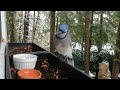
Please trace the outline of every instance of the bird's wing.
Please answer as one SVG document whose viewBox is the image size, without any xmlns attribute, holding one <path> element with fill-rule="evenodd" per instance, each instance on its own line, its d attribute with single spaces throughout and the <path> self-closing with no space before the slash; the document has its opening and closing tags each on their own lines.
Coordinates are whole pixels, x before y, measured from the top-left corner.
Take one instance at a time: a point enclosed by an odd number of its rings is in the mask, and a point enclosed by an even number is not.
<svg viewBox="0 0 120 90">
<path fill-rule="evenodd" d="M 70 46 L 72 49 L 72 40 L 70 38 L 69 44 L 70 42 Z"/>
<path fill-rule="evenodd" d="M 72 42 L 71 37 L 69 32 L 67 37 L 69 42 L 70 47 L 72 48 Z"/>
</svg>

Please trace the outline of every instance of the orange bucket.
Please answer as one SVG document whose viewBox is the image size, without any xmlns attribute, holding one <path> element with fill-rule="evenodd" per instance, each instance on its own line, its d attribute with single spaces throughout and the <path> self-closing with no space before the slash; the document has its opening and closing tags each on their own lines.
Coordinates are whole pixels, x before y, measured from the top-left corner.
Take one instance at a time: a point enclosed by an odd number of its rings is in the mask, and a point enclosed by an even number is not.
<svg viewBox="0 0 120 90">
<path fill-rule="evenodd" d="M 19 71 L 18 72 L 19 79 L 40 79 L 42 75 L 43 74 L 39 71 L 34 69 L 22 69 Z"/>
</svg>

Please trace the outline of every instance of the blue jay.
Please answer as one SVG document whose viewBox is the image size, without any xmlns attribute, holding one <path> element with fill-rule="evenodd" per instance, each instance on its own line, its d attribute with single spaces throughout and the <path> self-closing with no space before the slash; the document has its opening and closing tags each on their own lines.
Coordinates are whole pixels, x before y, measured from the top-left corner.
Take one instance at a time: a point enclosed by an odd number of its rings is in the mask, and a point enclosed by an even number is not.
<svg viewBox="0 0 120 90">
<path fill-rule="evenodd" d="M 68 25 L 67 24 L 63 24 L 61 25 L 60 25 L 59 29 L 54 36 L 54 41 L 55 47 L 58 53 L 63 55 L 64 57 L 65 55 L 65 59 L 67 63 L 73 66 L 74 66 L 74 62 L 72 54 L 72 42 L 71 37 L 69 31 Z"/>
</svg>

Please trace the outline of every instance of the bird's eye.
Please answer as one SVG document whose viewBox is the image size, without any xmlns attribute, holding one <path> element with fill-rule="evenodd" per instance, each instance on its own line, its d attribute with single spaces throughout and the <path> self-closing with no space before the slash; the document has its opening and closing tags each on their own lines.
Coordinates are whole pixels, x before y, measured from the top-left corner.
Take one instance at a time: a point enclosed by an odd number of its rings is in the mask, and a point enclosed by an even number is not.
<svg viewBox="0 0 120 90">
<path fill-rule="evenodd" d="M 58 30 L 61 31 L 62 33 L 66 33 L 61 29 Z"/>
<path fill-rule="evenodd" d="M 62 29 L 60 29 L 58 30 L 62 32 Z"/>
</svg>

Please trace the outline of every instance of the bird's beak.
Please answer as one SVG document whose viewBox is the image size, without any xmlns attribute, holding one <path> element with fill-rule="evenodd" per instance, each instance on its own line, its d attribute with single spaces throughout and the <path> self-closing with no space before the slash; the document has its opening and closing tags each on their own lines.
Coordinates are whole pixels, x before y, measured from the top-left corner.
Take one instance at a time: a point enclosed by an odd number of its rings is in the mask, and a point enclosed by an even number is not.
<svg viewBox="0 0 120 90">
<path fill-rule="evenodd" d="M 65 33 L 63 30 L 59 29 L 59 30 L 61 33 Z"/>
<path fill-rule="evenodd" d="M 59 31 L 58 30 L 58 34 L 63 34 L 63 32 Z"/>
</svg>

